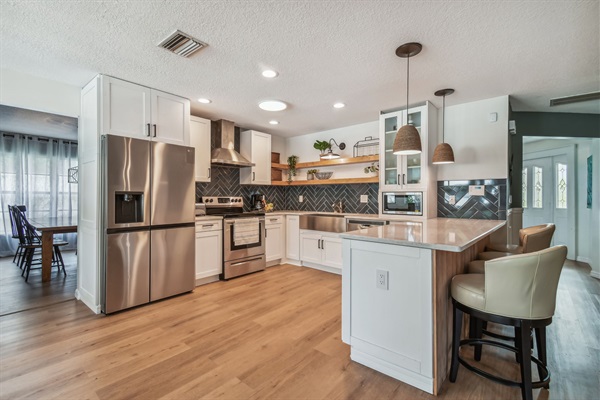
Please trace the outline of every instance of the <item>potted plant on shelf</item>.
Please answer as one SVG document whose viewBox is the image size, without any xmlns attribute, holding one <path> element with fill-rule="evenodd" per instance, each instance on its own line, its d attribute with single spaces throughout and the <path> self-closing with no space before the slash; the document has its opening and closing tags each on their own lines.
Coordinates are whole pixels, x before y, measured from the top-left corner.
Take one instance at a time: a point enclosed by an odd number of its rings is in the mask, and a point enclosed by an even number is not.
<svg viewBox="0 0 600 400">
<path fill-rule="evenodd" d="M 307 172 L 307 180 L 314 180 L 314 174 L 317 173 L 318 173 L 318 169 L 309 169 Z"/>
<path fill-rule="evenodd" d="M 298 156 L 294 155 L 292 155 L 287 158 L 288 170 L 288 183 L 290 183 L 296 175 L 296 165 L 298 160 Z"/>
<path fill-rule="evenodd" d="M 320 150 L 321 154 L 325 154 L 325 152 L 331 148 L 331 145 L 329 141 L 324 141 L 316 140 L 313 146 L 315 149 Z"/>
</svg>

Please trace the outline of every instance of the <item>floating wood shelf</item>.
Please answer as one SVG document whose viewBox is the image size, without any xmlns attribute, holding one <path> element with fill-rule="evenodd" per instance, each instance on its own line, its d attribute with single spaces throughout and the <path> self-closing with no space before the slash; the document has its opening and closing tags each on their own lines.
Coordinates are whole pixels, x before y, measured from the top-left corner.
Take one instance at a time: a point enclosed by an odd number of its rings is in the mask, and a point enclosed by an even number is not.
<svg viewBox="0 0 600 400">
<path fill-rule="evenodd" d="M 343 158 L 328 160 L 315 161 L 311 162 L 297 163 L 296 169 L 302 169 L 319 167 L 332 166 L 348 165 L 353 164 L 375 162 L 379 161 L 379 155 L 373 155 L 371 156 L 353 157 L 347 158 Z M 276 169 L 287 170 L 289 166 L 286 164 L 272 163 L 271 167 Z"/>
<path fill-rule="evenodd" d="M 317 185 L 349 184 L 377 183 L 378 183 L 379 179 L 378 176 L 363 178 L 345 178 L 341 179 L 313 180 L 301 180 L 293 181 L 289 183 L 286 181 L 272 181 L 270 185 L 277 186 L 294 186 Z"/>
</svg>

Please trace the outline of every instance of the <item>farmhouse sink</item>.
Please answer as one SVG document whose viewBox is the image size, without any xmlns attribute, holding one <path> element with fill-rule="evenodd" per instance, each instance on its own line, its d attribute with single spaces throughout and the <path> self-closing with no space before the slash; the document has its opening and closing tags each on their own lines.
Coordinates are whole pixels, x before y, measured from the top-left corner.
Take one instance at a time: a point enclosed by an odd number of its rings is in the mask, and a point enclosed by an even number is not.
<svg viewBox="0 0 600 400">
<path fill-rule="evenodd" d="M 343 214 L 321 214 L 318 213 L 314 214 L 310 214 L 300 215 L 300 229 L 304 229 L 337 233 L 346 232 L 346 224 Z"/>
</svg>

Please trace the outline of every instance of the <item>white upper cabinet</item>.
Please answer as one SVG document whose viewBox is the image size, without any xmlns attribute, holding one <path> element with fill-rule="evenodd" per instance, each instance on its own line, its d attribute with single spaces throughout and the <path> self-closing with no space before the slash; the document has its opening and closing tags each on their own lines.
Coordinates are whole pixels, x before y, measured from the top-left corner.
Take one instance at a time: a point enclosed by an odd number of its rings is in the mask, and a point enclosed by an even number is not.
<svg viewBox="0 0 600 400">
<path fill-rule="evenodd" d="M 188 99 L 151 89 L 151 94 L 153 139 L 161 142 L 180 145 L 189 145 L 189 131 L 190 103 Z"/>
<path fill-rule="evenodd" d="M 151 89 L 138 85 L 111 77 L 102 76 L 102 95 L 103 117 L 103 125 L 102 134 L 109 134 L 137 138 L 148 138 L 151 133 Z"/>
<path fill-rule="evenodd" d="M 190 119 L 190 146 L 195 147 L 195 182 L 210 182 L 211 174 L 211 122 L 210 120 L 192 116 Z"/>
<path fill-rule="evenodd" d="M 147 139 L 181 145 L 189 145 L 189 127 L 190 103 L 187 99 L 107 76 L 101 76 L 102 84 L 102 134 L 110 134 L 129 137 Z"/>
<path fill-rule="evenodd" d="M 241 133 L 240 150 L 240 154 L 256 165 L 253 167 L 245 167 L 240 169 L 240 184 L 249 185 L 271 185 L 271 135 L 256 131 L 245 131 Z"/>
<path fill-rule="evenodd" d="M 407 114 L 406 110 L 380 115 L 380 137 L 385 139 L 380 141 L 380 191 L 388 190 L 395 191 L 426 190 L 429 183 L 429 153 L 430 141 L 434 139 L 435 126 L 430 126 L 431 120 L 436 121 L 437 115 L 433 106 L 428 102 L 423 106 L 409 109 Z M 414 155 L 401 155 L 397 156 L 393 154 L 393 145 L 398 129 L 407 123 L 413 125 L 419 132 L 421 137 L 422 153 Z"/>
</svg>

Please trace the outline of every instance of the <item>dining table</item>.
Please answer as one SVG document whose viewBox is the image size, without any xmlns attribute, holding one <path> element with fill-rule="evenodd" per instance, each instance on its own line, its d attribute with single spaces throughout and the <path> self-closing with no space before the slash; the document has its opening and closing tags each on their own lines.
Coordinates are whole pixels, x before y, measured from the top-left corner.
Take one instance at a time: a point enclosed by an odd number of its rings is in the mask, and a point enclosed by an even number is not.
<svg viewBox="0 0 600 400">
<path fill-rule="evenodd" d="M 29 222 L 37 231 L 41 232 L 42 252 L 42 282 L 47 282 L 51 280 L 51 271 L 53 248 L 53 240 L 54 234 L 77 232 L 77 216 L 65 216 L 61 217 L 28 217 Z"/>
</svg>

